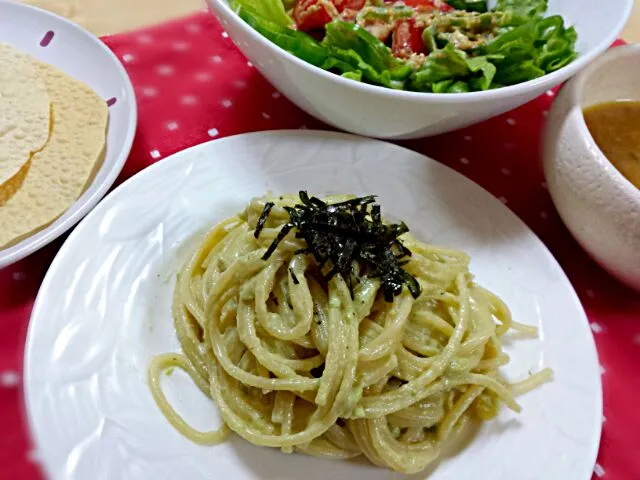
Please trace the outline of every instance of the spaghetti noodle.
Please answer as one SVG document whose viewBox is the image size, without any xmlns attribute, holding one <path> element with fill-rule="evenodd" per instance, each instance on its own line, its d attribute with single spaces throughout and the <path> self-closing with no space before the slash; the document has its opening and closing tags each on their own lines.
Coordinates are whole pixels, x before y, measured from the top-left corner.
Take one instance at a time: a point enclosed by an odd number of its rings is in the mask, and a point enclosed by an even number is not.
<svg viewBox="0 0 640 480">
<path fill-rule="evenodd" d="M 550 369 L 545 370 L 516 385 L 510 385 L 499 375 L 499 368 L 510 361 L 501 346 L 501 338 L 512 329 L 535 335 L 535 329 L 514 323 L 507 307 L 497 296 L 474 283 L 469 270 L 469 257 L 464 253 L 419 242 L 409 234 L 402 235 L 402 243 L 412 254 L 403 268 L 419 282 L 421 293 L 415 299 L 406 287 L 390 302 L 382 293 L 381 278 L 364 274 L 355 264 L 353 288 L 340 273 L 328 279 L 311 253 L 300 253 L 308 247 L 293 230 L 282 239 L 267 259 L 265 254 L 287 222 L 297 197 L 255 198 L 242 213 L 215 226 L 179 273 L 173 304 L 174 323 L 184 354 L 169 353 L 154 358 L 149 369 L 149 382 L 153 396 L 169 422 L 188 438 L 203 445 L 221 442 L 231 430 L 255 445 L 280 448 L 285 453 L 298 451 L 316 456 L 344 459 L 364 454 L 373 464 L 409 474 L 419 472 L 437 458 L 443 443 L 472 421 L 494 419 L 502 405 L 520 411 L 513 394 L 526 392 L 552 377 Z M 225 424 L 219 431 L 196 432 L 173 410 L 162 392 L 160 380 L 164 371 L 172 367 L 183 369 L 217 406 Z M 352 197 L 335 197 L 326 200 L 329 205 Z"/>
</svg>

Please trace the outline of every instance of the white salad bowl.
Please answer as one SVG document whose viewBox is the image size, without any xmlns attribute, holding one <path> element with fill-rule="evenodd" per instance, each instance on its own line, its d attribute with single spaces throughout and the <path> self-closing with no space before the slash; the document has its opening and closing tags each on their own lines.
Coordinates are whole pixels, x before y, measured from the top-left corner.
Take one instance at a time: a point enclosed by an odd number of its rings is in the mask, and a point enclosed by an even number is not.
<svg viewBox="0 0 640 480">
<path fill-rule="evenodd" d="M 582 0 L 550 0 L 548 14 L 561 14 L 566 22 L 576 28 L 578 35 L 577 49 L 580 54 L 573 62 L 561 69 L 534 80 L 508 87 L 479 92 L 448 94 L 421 93 L 388 89 L 347 79 L 316 67 L 292 55 L 271 42 L 245 23 L 230 7 L 227 0 L 207 0 L 211 10 L 218 18 L 236 45 L 270 82 L 293 102 L 311 115 L 335 127 L 361 135 L 390 139 L 408 139 L 434 135 L 451 131 L 478 122 L 520 106 L 574 75 L 610 46 L 624 27 L 633 6 L 633 0 L 586 1 Z"/>
<path fill-rule="evenodd" d="M 577 76 L 563 88 L 550 112 L 544 138 L 544 155 L 546 180 L 555 205 L 564 222 L 577 240 L 603 268 L 622 281 L 640 291 L 640 191 L 615 168 L 598 147 L 588 129 L 583 114 L 584 108 L 600 103 L 621 100 L 640 101 L 640 92 L 637 86 L 637 80 L 640 76 L 640 45 L 630 45 L 610 50 Z"/>
</svg>

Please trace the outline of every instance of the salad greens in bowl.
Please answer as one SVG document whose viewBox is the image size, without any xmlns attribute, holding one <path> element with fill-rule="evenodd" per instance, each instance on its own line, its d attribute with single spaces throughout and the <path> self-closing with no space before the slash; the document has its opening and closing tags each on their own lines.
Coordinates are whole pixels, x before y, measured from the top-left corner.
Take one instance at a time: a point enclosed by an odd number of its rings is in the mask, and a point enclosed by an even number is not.
<svg viewBox="0 0 640 480">
<path fill-rule="evenodd" d="M 633 0 L 586 1 L 582 0 L 207 0 L 211 10 L 218 17 L 229 36 L 248 58 L 272 84 L 298 106 L 326 123 L 353 133 L 381 138 L 404 139 L 440 134 L 478 122 L 520 106 L 571 77 L 609 47 L 623 28 L 631 12 Z"/>
<path fill-rule="evenodd" d="M 408 0 L 233 0 L 231 5 L 243 20 L 274 43 L 295 56 L 316 66 L 350 79 L 390 88 L 433 93 L 458 93 L 486 90 L 517 84 L 540 77 L 564 67 L 575 59 L 577 34 L 574 27 L 567 27 L 561 15 L 546 16 L 548 0 L 499 0 L 494 8 L 489 9 L 486 0 Z"/>
</svg>

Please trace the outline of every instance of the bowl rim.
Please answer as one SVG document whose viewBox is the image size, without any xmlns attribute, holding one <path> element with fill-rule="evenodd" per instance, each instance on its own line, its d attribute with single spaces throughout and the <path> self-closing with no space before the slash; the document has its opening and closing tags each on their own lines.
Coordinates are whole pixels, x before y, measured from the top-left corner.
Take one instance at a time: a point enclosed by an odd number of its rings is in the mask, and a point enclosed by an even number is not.
<svg viewBox="0 0 640 480">
<path fill-rule="evenodd" d="M 0 249 L 0 269 L 7 267 L 29 256 L 53 242 L 71 229 L 94 208 L 114 184 L 122 171 L 130 153 L 136 133 L 138 116 L 136 97 L 132 82 L 124 66 L 113 51 L 95 35 L 69 19 L 35 6 L 11 0 L 0 0 L 0 7 L 20 9 L 28 11 L 35 17 L 45 18 L 51 20 L 51 25 L 63 25 L 67 28 L 78 32 L 86 41 L 94 44 L 110 63 L 112 68 L 117 71 L 122 82 L 120 86 L 128 100 L 127 105 L 127 118 L 128 128 L 123 140 L 116 145 L 113 164 L 106 174 L 102 182 L 97 182 L 99 173 L 106 167 L 107 153 L 102 161 L 102 164 L 81 194 L 61 215 L 44 227 L 28 234 L 26 237 L 11 245 Z M 107 128 L 111 128 L 112 117 L 110 113 Z M 109 148 L 106 142 L 105 149 Z"/>
<path fill-rule="evenodd" d="M 256 41 L 269 48 L 298 66 L 315 73 L 326 79 L 330 79 L 347 88 L 397 99 L 414 101 L 419 99 L 427 100 L 431 103 L 464 103 L 475 100 L 480 101 L 494 100 L 524 94 L 558 84 L 571 77 L 577 73 L 610 47 L 615 41 L 624 28 L 631 14 L 634 4 L 634 0 L 625 0 L 624 10 L 618 22 L 608 35 L 601 39 L 596 47 L 585 53 L 580 55 L 573 61 L 561 69 L 532 80 L 518 84 L 485 91 L 443 94 L 430 92 L 416 92 L 404 90 L 398 90 L 348 79 L 324 70 L 297 57 L 269 40 L 243 21 L 231 7 L 226 0 L 206 0 L 211 10 L 216 10 L 215 5 L 229 16 Z M 226 26 L 226 20 L 222 19 L 222 23 Z"/>
<path fill-rule="evenodd" d="M 584 115 L 583 97 L 586 90 L 586 84 L 590 78 L 613 61 L 621 57 L 640 57 L 640 44 L 628 44 L 613 48 L 603 54 L 576 76 L 572 84 L 569 97 L 570 105 L 570 111 L 577 111 L 577 126 L 580 130 L 589 150 L 596 153 L 597 157 L 607 166 L 612 168 L 602 168 L 604 174 L 625 192 L 627 198 L 635 199 L 640 205 L 640 188 L 635 185 L 626 177 L 620 171 L 600 148 L 596 142 L 587 125 Z"/>
</svg>

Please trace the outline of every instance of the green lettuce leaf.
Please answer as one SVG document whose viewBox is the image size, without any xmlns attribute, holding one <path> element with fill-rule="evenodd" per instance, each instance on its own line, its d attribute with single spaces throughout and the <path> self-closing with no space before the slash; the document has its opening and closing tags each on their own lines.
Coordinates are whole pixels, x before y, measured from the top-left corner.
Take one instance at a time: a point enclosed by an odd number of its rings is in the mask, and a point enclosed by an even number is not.
<svg viewBox="0 0 640 480">
<path fill-rule="evenodd" d="M 455 49 L 450 43 L 442 49 L 431 53 L 418 71 L 413 74 L 411 81 L 413 88 L 420 91 L 432 91 L 432 84 L 436 84 L 446 80 L 468 76 L 469 70 L 465 53 Z"/>
<path fill-rule="evenodd" d="M 562 17 L 557 15 L 549 17 L 543 19 L 536 24 L 536 29 L 538 52 L 537 65 L 547 73 L 557 70 L 565 66 L 574 60 L 577 55 L 575 48 L 575 44 L 577 40 L 577 33 L 574 27 L 565 28 Z"/>
<path fill-rule="evenodd" d="M 321 44 L 335 56 L 350 63 L 357 61 L 358 63 L 362 62 L 370 67 L 372 72 L 382 75 L 387 75 L 383 72 L 388 72 L 389 81 L 405 81 L 411 74 L 414 68 L 409 64 L 393 56 L 391 50 L 382 42 L 366 30 L 352 23 L 336 20 L 325 26 L 325 36 Z M 363 77 L 367 78 L 366 70 L 362 69 Z M 347 60 L 347 55 L 352 60 Z"/>
<path fill-rule="evenodd" d="M 456 81 L 449 89 L 447 93 L 465 93 L 470 91 L 470 87 L 469 87 L 468 83 L 467 83 L 463 81 Z"/>
<path fill-rule="evenodd" d="M 360 72 L 346 72 L 341 75 L 342 77 L 357 81 L 362 81 L 362 73 Z"/>
<path fill-rule="evenodd" d="M 538 52 L 536 45 L 536 29 L 533 21 L 504 33 L 481 49 L 481 53 L 488 57 L 496 67 L 495 82 L 502 85 L 512 85 L 543 76 L 546 72 L 537 66 Z"/>
<path fill-rule="evenodd" d="M 518 62 L 532 59 L 535 55 L 536 51 L 535 41 L 537 33 L 536 34 L 535 22 L 529 22 L 514 28 L 507 30 L 488 43 L 479 48 L 478 52 L 484 55 L 488 55 L 492 57 L 497 65 L 518 63 Z"/>
<path fill-rule="evenodd" d="M 454 81 L 450 79 L 449 80 L 445 80 L 438 82 L 432 84 L 431 88 L 433 93 L 448 93 L 451 86 L 453 85 Z"/>
<path fill-rule="evenodd" d="M 447 4 L 457 10 L 464 10 L 474 12 L 478 12 L 483 13 L 488 11 L 487 0 L 448 0 Z"/>
<path fill-rule="evenodd" d="M 293 25 L 293 20 L 286 12 L 282 0 L 233 0 L 229 2 L 233 10 L 242 10 L 253 18 L 257 18 L 282 27 L 287 27 Z"/>
<path fill-rule="evenodd" d="M 444 48 L 429 55 L 420 69 L 411 76 L 410 85 L 413 90 L 440 93 L 458 93 L 466 91 L 486 90 L 490 88 L 497 69 L 486 57 L 469 57 L 463 52 L 454 48 L 450 43 Z"/>
<path fill-rule="evenodd" d="M 498 26 L 499 30 L 503 32 L 530 22 L 532 20 L 525 15 L 516 12 L 508 11 L 503 12 L 490 12 L 494 15 L 495 23 Z"/>
<path fill-rule="evenodd" d="M 422 37 L 423 42 L 427 49 L 427 51 L 432 52 L 438 49 L 437 41 L 436 36 L 437 35 L 436 26 L 435 22 L 428 27 L 423 30 Z"/>
<path fill-rule="evenodd" d="M 519 15 L 533 19 L 542 18 L 548 7 L 548 0 L 498 0 L 495 11 L 510 12 L 514 14 Z"/>
<path fill-rule="evenodd" d="M 472 73 L 480 73 L 480 75 L 473 76 L 469 82 L 471 89 L 476 91 L 481 90 L 488 90 L 496 74 L 497 70 L 496 66 L 491 63 L 487 57 L 474 57 L 468 59 L 467 62 L 469 69 Z"/>
<path fill-rule="evenodd" d="M 301 59 L 306 61 L 316 66 L 322 66 L 328 58 L 329 54 L 326 48 L 310 36 L 302 32 L 290 29 L 288 26 L 279 25 L 254 15 L 251 11 L 242 7 L 237 11 L 241 18 L 262 35 L 280 47 Z"/>
<path fill-rule="evenodd" d="M 516 84 L 531 80 L 545 75 L 545 71 L 536 66 L 534 60 L 525 60 L 521 62 L 499 68 L 496 76 L 496 80 L 499 84 L 507 86 Z"/>
<path fill-rule="evenodd" d="M 453 80 L 447 80 L 433 84 L 432 89 L 433 93 L 463 93 L 471 91 L 471 89 L 468 83 L 462 80 L 455 81 Z"/>
<path fill-rule="evenodd" d="M 376 71 L 372 66 L 367 63 L 353 50 L 345 50 L 334 47 L 330 49 L 330 55 L 321 67 L 326 70 L 337 70 L 346 78 L 365 80 L 370 83 L 381 85 L 391 88 L 401 87 L 402 85 L 395 84 L 391 78 L 388 69 L 381 72 Z"/>
<path fill-rule="evenodd" d="M 577 35 L 574 28 L 565 28 L 563 19 L 559 16 L 553 16 L 529 22 L 514 28 L 508 29 L 492 41 L 479 49 L 474 53 L 486 56 L 498 69 L 494 78 L 495 82 L 502 85 L 511 85 L 534 79 L 561 68 L 576 58 L 575 46 Z"/>
</svg>

